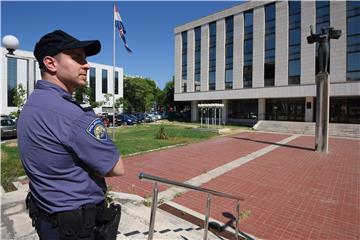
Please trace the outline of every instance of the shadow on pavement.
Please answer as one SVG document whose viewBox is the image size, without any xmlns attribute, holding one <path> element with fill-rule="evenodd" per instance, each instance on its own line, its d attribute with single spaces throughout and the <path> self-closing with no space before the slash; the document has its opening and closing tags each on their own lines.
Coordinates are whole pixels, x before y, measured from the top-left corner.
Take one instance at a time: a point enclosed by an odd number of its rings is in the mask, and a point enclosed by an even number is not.
<svg viewBox="0 0 360 240">
<path fill-rule="evenodd" d="M 242 140 L 255 142 L 267 144 L 280 146 L 283 147 L 293 148 L 298 149 L 310 151 L 314 151 L 315 149 L 316 148 L 311 148 L 298 146 L 292 145 L 282 144 L 274 142 L 263 141 L 259 140 L 254 140 L 249 138 L 237 137 L 228 137 L 230 138 Z"/>
</svg>

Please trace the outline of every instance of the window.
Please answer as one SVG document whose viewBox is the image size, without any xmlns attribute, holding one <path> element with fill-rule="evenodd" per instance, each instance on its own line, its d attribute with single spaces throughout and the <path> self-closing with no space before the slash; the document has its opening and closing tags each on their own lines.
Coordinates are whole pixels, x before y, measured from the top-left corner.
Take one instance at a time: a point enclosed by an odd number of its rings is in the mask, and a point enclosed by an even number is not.
<svg viewBox="0 0 360 240">
<path fill-rule="evenodd" d="M 209 90 L 214 90 L 217 88 L 215 87 L 216 81 L 216 22 L 213 22 L 209 24 Z"/>
<path fill-rule="evenodd" d="M 102 72 L 102 93 L 106 93 L 104 94 L 108 93 L 108 75 L 107 70 L 103 69 Z"/>
<path fill-rule="evenodd" d="M 316 33 L 321 33 L 323 27 L 324 28 L 328 28 L 330 25 L 330 12 L 329 1 L 316 1 Z M 316 51 L 316 57 L 315 55 L 316 61 L 316 73 L 318 73 L 320 71 L 319 66 L 318 51 Z M 329 73 L 330 71 L 330 60 L 327 67 L 328 71 Z M 319 45 L 320 44 L 316 43 L 316 49 L 318 49 Z"/>
<path fill-rule="evenodd" d="M 300 60 L 301 38 L 301 33 L 300 35 L 301 29 L 301 1 L 288 1 L 289 13 L 289 43 L 288 76 L 288 85 L 300 84 Z"/>
<path fill-rule="evenodd" d="M 228 118 L 237 119 L 253 119 L 257 117 L 258 113 L 258 100 L 256 99 L 245 99 L 243 100 L 233 100 L 229 101 L 228 108 Z"/>
<path fill-rule="evenodd" d="M 15 107 L 14 98 L 13 100 L 17 86 L 17 60 L 14 58 L 7 58 L 8 60 L 7 68 L 8 76 L 8 90 L 7 94 L 8 98 L 8 106 L 11 107 Z"/>
<path fill-rule="evenodd" d="M 264 86 L 274 86 L 275 72 L 275 4 L 273 3 L 265 6 L 265 51 L 264 82 Z"/>
<path fill-rule="evenodd" d="M 360 2 L 350 1 L 346 1 L 347 9 L 347 81 L 360 81 L 360 26 L 359 28 L 360 22 Z"/>
<path fill-rule="evenodd" d="M 115 75 L 115 94 L 118 94 L 119 92 L 119 74 L 116 70 Z"/>
<path fill-rule="evenodd" d="M 232 89 L 233 87 L 233 31 L 234 27 L 233 22 L 233 16 L 232 16 L 225 18 L 226 32 L 225 53 L 225 88 L 228 89 Z"/>
<path fill-rule="evenodd" d="M 200 87 L 201 71 L 201 27 L 197 27 L 194 31 L 195 31 L 195 63 L 194 80 L 195 91 L 200 91 Z"/>
<path fill-rule="evenodd" d="M 186 81 L 187 79 L 187 31 L 185 31 L 181 33 L 182 39 L 182 81 Z M 182 92 L 186 92 L 186 89 L 185 87 L 185 91 Z"/>
<path fill-rule="evenodd" d="M 90 69 L 90 100 L 91 102 L 95 102 L 96 100 L 96 69 L 92 67 Z"/>
<path fill-rule="evenodd" d="M 246 88 L 251 88 L 252 86 L 252 63 L 253 57 L 252 59 L 253 49 L 253 14 L 252 10 L 244 13 L 244 53 L 243 82 L 243 87 Z"/>
</svg>

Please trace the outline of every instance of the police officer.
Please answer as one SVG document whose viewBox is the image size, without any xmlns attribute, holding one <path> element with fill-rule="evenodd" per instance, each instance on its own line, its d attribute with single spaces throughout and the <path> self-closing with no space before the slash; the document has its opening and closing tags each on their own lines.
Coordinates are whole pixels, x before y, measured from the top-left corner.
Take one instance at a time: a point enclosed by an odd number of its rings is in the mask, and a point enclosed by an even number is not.
<svg viewBox="0 0 360 240">
<path fill-rule="evenodd" d="M 30 181 L 30 193 L 27 198 L 27 206 L 40 239 L 96 239 L 96 229 L 100 228 L 98 218 L 104 208 L 104 193 L 106 186 L 104 176 L 121 176 L 124 172 L 124 166 L 117 148 L 109 138 L 103 123 L 95 114 L 92 109 L 83 109 L 72 97 L 72 93 L 78 88 L 86 85 L 88 71 L 90 67 L 85 57 L 100 53 L 101 45 L 99 40 L 81 41 L 59 29 L 43 36 L 36 44 L 34 54 L 39 63 L 42 79 L 37 81 L 35 89 L 27 101 L 20 115 L 18 123 L 18 144 L 23 165 Z M 107 218 L 110 222 L 114 219 Z M 114 214 L 111 218 L 115 218 Z"/>
</svg>

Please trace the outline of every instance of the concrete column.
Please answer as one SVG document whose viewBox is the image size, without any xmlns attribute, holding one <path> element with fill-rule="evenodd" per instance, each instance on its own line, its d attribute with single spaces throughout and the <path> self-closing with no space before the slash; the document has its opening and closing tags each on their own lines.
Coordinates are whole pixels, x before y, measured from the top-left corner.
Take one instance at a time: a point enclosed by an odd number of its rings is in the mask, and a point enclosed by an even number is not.
<svg viewBox="0 0 360 240">
<path fill-rule="evenodd" d="M 258 120 L 265 120 L 265 113 L 266 103 L 266 99 L 264 98 L 259 98 L 258 101 Z"/>
<path fill-rule="evenodd" d="M 190 29 L 192 30 L 188 30 L 187 35 L 187 92 L 194 92 L 194 65 L 195 51 L 194 47 L 195 43 L 195 36 L 194 29 Z"/>
<path fill-rule="evenodd" d="M 181 60 L 182 55 L 181 50 L 182 49 L 181 42 L 181 32 L 176 34 L 175 35 L 175 60 L 174 58 L 175 66 L 175 75 L 174 92 L 177 93 L 181 93 L 181 69 L 182 65 Z"/>
<path fill-rule="evenodd" d="M 28 60 L 28 71 L 27 84 L 28 88 L 27 90 L 28 96 L 31 94 L 34 89 L 35 78 L 35 74 L 34 70 L 35 60 Z"/>
<path fill-rule="evenodd" d="M 216 90 L 224 90 L 225 88 L 225 19 L 221 19 L 216 22 Z"/>
<path fill-rule="evenodd" d="M 316 17 L 315 19 L 316 11 L 316 1 L 302 1 L 301 4 L 301 67 L 300 84 L 315 84 L 315 67 L 316 69 L 315 60 L 315 52 L 316 44 L 307 44 L 307 38 L 310 34 L 310 25 L 313 25 L 314 29 L 316 29 Z"/>
<path fill-rule="evenodd" d="M 347 55 L 346 51 L 347 51 L 346 47 L 347 41 L 347 30 L 346 7 L 346 1 L 330 1 L 330 26 L 336 29 L 341 29 L 343 35 L 339 39 L 335 39 L 330 40 L 330 77 L 331 75 L 330 82 L 346 82 L 346 62 Z"/>
<path fill-rule="evenodd" d="M 238 89 L 243 88 L 243 46 L 244 38 L 243 40 L 244 30 L 244 24 L 243 15 L 242 13 L 240 14 L 234 15 L 234 25 L 233 52 L 233 89 Z"/>
<path fill-rule="evenodd" d="M 192 101 L 191 104 L 191 121 L 196 122 L 194 121 L 198 121 L 198 101 Z"/>
<path fill-rule="evenodd" d="M 207 24 L 201 27 L 201 74 L 201 80 L 200 90 L 203 91 L 208 91 L 209 87 L 209 25 Z"/>
<path fill-rule="evenodd" d="M 265 29 L 265 13 L 264 6 L 260 6 L 262 7 L 256 8 L 254 9 L 253 26 L 253 73 L 252 71 L 253 79 L 252 86 L 253 88 L 260 87 L 264 87 L 264 51 L 265 45 L 264 47 Z"/>
<path fill-rule="evenodd" d="M 221 111 L 222 111 L 222 120 L 224 124 L 226 124 L 228 119 L 228 100 L 224 100 L 226 99 L 222 100 L 222 104 L 224 104 L 224 106 Z"/>
<path fill-rule="evenodd" d="M 315 150 L 324 153 L 328 153 L 328 144 L 329 122 L 329 96 L 330 80 L 327 73 L 321 73 L 316 76 L 316 93 L 317 91 L 316 98 L 316 117 L 315 140 Z"/>
<path fill-rule="evenodd" d="M 314 103 L 314 97 L 306 97 L 305 106 L 305 122 L 312 122 L 313 120 Z"/>
<path fill-rule="evenodd" d="M 288 85 L 288 23 L 289 25 L 288 16 L 288 1 L 282 1 L 280 2 L 276 2 L 276 33 L 275 40 L 276 38 L 275 51 L 275 86 L 284 86 Z"/>
</svg>

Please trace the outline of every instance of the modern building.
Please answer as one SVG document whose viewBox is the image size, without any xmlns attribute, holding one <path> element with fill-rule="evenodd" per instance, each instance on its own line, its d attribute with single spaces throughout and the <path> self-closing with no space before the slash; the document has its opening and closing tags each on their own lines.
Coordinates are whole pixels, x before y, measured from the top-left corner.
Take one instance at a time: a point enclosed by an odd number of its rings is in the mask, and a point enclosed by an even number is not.
<svg viewBox="0 0 360 240">
<path fill-rule="evenodd" d="M 26 95 L 29 96 L 33 90 L 37 80 L 41 79 L 38 63 L 33 55 L 33 53 L 28 51 L 16 50 L 14 53 L 14 57 L 7 57 L 8 50 L 2 47 L 1 66 L 1 99 L 0 97 L 1 114 L 8 114 L 17 110 L 13 101 L 14 90 L 20 83 L 26 91 Z M 113 66 L 89 62 L 91 68 L 88 70 L 87 81 L 92 92 L 90 95 L 94 97 L 93 101 L 104 102 L 103 105 L 94 109 L 95 113 L 106 112 L 112 112 L 112 105 L 113 99 L 112 95 L 106 103 L 105 95 L 113 93 Z M 123 68 L 115 67 L 115 99 L 123 97 Z"/>
<path fill-rule="evenodd" d="M 217 103 L 225 104 L 221 116 L 228 122 L 236 122 L 247 123 L 253 120 L 254 116 L 262 120 L 297 121 L 315 122 L 316 102 L 316 89 L 315 76 L 318 70 L 316 44 L 308 44 L 307 38 L 310 34 L 310 25 L 314 26 L 315 33 L 321 33 L 321 28 L 330 26 L 342 30 L 342 36 L 336 40 L 331 40 L 329 68 L 330 76 L 330 122 L 347 123 L 360 123 L 360 2 L 351 1 L 249 1 L 177 27 L 174 29 L 175 45 L 175 101 L 191 101 L 191 113 L 193 122 L 200 119 L 198 104 Z"/>
</svg>

